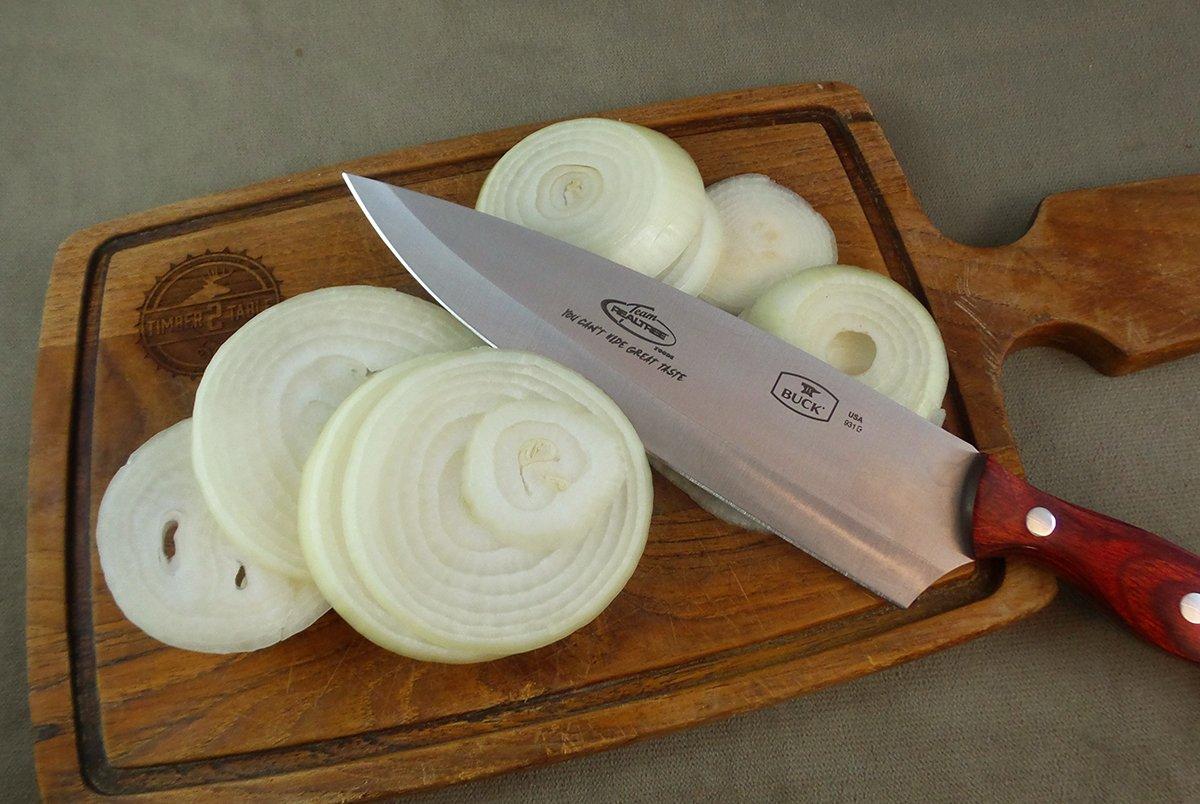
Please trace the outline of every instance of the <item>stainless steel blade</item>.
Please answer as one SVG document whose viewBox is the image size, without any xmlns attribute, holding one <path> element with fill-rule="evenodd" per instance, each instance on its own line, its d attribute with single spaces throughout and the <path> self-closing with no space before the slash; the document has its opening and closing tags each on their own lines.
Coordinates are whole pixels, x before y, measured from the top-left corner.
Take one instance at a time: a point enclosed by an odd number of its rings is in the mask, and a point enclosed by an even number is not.
<svg viewBox="0 0 1200 804">
<path fill-rule="evenodd" d="M 889 600 L 905 607 L 937 578 L 971 560 L 966 504 L 981 457 L 973 447 L 818 359 L 696 298 L 576 247 L 468 208 L 366 178 L 343 174 L 355 198 L 387 246 L 432 296 L 491 345 L 539 353 L 577 370 L 607 392 L 627 414 L 650 452 L 823 562 Z"/>
</svg>

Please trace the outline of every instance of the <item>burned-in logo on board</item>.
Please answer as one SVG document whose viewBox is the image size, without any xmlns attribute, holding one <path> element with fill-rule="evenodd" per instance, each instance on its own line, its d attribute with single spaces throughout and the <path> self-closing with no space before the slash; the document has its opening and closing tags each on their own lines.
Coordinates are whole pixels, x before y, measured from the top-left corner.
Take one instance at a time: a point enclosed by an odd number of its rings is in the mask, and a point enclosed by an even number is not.
<svg viewBox="0 0 1200 804">
<path fill-rule="evenodd" d="M 261 311 L 281 300 L 280 284 L 267 267 L 247 254 L 225 250 L 188 256 L 169 267 L 148 292 L 139 312 L 138 327 L 139 338 L 149 357 L 162 367 L 175 373 L 194 376 L 202 373 L 213 353 L 237 328 Z"/>
</svg>

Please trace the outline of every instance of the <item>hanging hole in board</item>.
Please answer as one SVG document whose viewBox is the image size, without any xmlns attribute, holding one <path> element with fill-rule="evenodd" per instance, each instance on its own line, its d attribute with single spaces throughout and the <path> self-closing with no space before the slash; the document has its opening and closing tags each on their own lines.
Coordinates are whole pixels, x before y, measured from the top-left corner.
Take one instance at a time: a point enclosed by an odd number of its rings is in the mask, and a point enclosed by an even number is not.
<svg viewBox="0 0 1200 804">
<path fill-rule="evenodd" d="M 175 536 L 178 528 L 178 521 L 173 519 L 165 523 L 162 533 L 162 552 L 168 562 L 172 561 L 176 552 Z"/>
</svg>

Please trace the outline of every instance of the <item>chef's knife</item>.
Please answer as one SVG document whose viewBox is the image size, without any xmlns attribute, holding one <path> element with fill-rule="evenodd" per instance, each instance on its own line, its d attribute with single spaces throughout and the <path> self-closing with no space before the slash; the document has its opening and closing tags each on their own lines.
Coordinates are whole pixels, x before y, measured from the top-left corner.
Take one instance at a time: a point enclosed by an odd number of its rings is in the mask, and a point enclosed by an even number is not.
<svg viewBox="0 0 1200 804">
<path fill-rule="evenodd" d="M 577 370 L 607 392 L 630 418 L 650 453 L 809 554 L 899 606 L 907 606 L 940 576 L 976 558 L 1021 554 L 1046 566 L 1105 602 L 1136 632 L 1169 652 L 1200 662 L 1200 558 L 1157 536 L 1038 491 L 965 442 L 814 357 L 696 298 L 576 247 L 474 210 L 367 178 L 343 174 L 353 196 L 391 251 L 433 297 L 490 345 L 539 353 Z"/>
</svg>

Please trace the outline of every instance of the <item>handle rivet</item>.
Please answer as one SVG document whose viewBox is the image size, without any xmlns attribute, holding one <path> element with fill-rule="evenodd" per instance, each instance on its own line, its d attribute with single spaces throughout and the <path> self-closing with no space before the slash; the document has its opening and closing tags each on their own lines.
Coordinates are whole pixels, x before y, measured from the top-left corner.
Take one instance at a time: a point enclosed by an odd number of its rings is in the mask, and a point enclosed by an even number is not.
<svg viewBox="0 0 1200 804">
<path fill-rule="evenodd" d="M 1191 592 L 1182 597 L 1180 603 L 1180 611 L 1185 620 L 1194 624 L 1200 624 L 1200 592 Z"/>
<path fill-rule="evenodd" d="M 1027 529 L 1031 534 L 1041 537 L 1049 536 L 1056 528 L 1056 519 L 1053 513 L 1043 507 L 1038 506 L 1030 509 L 1027 513 L 1025 521 Z"/>
</svg>

